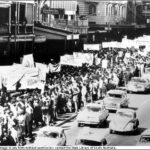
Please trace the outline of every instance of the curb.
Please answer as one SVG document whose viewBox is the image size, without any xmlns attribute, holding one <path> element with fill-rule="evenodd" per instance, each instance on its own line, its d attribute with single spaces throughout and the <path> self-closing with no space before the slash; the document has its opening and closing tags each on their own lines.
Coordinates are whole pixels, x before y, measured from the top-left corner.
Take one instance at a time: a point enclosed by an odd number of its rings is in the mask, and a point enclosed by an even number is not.
<svg viewBox="0 0 150 150">
<path fill-rule="evenodd" d="M 78 115 L 76 114 L 73 115 L 69 118 L 61 122 L 56 125 L 58 127 L 73 119 Z"/>
</svg>

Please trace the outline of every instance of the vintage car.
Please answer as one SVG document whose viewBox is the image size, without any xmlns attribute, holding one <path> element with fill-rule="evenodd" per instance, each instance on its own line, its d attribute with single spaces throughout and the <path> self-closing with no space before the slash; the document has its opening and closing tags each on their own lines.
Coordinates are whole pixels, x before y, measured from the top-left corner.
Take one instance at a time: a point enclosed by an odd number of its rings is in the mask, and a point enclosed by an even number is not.
<svg viewBox="0 0 150 150">
<path fill-rule="evenodd" d="M 129 103 L 129 100 L 127 96 L 127 92 L 123 90 L 122 90 L 114 89 L 116 90 L 112 90 L 108 91 L 104 99 L 103 98 L 103 103 L 106 108 L 106 109 L 111 110 L 117 110 L 119 108 L 127 108 Z"/>
<path fill-rule="evenodd" d="M 99 134 L 99 131 L 93 131 L 93 128 L 91 131 L 90 129 L 86 127 L 87 128 L 83 127 L 85 128 L 83 132 L 81 130 L 81 132 L 77 137 L 75 141 L 75 146 L 106 146 L 108 144 L 106 138 L 107 132 L 105 133 L 106 132 Z"/>
<path fill-rule="evenodd" d="M 150 128 L 149 128 L 145 130 L 141 135 L 139 140 L 136 145 L 137 146 L 150 146 Z"/>
<path fill-rule="evenodd" d="M 119 132 L 133 132 L 137 131 L 139 123 L 139 121 L 136 117 L 136 112 L 134 110 L 130 109 L 118 109 L 112 121 L 111 121 L 109 125 L 110 133 Z"/>
<path fill-rule="evenodd" d="M 36 137 L 34 144 L 31 146 L 40 147 L 45 147 L 60 146 L 65 146 L 66 144 L 66 136 L 64 132 L 64 131 L 65 130 L 60 127 L 47 126 L 42 128 L 38 131 L 37 135 L 37 139 Z"/>
<path fill-rule="evenodd" d="M 99 104 L 94 103 L 90 103 L 88 104 L 84 107 L 82 111 L 80 111 L 77 117 L 77 121 L 79 128 L 82 125 L 96 125 L 100 126 L 105 124 L 107 119 L 109 115 L 108 110 L 106 110 L 104 106 Z"/>
<path fill-rule="evenodd" d="M 150 92 L 150 80 L 146 78 L 138 77 L 133 77 L 126 86 L 127 91 L 131 93 L 132 92 Z"/>
</svg>

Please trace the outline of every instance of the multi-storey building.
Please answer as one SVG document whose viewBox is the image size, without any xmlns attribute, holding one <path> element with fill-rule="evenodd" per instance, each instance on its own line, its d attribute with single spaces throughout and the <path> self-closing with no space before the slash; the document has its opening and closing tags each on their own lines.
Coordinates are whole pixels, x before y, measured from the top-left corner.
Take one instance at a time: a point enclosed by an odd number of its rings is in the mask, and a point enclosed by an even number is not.
<svg viewBox="0 0 150 150">
<path fill-rule="evenodd" d="M 41 0 L 36 2 L 36 10 L 35 10 L 37 15 L 34 17 L 36 18 L 35 20 L 43 24 L 44 25 L 61 29 L 73 32 L 77 32 L 82 33 L 82 31 L 80 31 L 84 28 L 87 29 L 88 27 L 88 21 L 86 20 L 83 21 L 78 18 L 77 20 L 78 13 L 77 8 L 77 0 Z M 85 34 L 87 31 L 86 29 Z"/>
<path fill-rule="evenodd" d="M 51 56 L 55 55 L 59 55 L 67 51 L 71 52 L 78 49 L 79 42 L 80 36 L 79 38 L 79 34 L 87 34 L 88 28 L 88 21 L 89 20 L 81 18 L 83 19 L 78 18 L 77 0 L 37 0 L 36 3 L 35 11 L 37 15 L 35 17 L 35 34 L 45 35 L 47 39 L 47 42 L 45 48 L 45 55 L 47 56 L 49 52 L 50 57 Z M 43 52 L 44 54 L 44 49 Z"/>
<path fill-rule="evenodd" d="M 20 0 L 0 0 L 0 50 L 0 57 L 4 58 L 5 57 L 12 59 L 12 61 L 16 60 L 17 59 L 21 56 L 26 53 L 30 53 L 32 50 L 32 46 L 34 42 L 37 39 L 35 35 L 34 34 L 34 1 L 30 0 L 26 1 Z M 3 61 L 3 59 L 0 59 L 1 60 Z"/>
<path fill-rule="evenodd" d="M 113 0 L 82 0 L 78 0 L 79 13 L 80 15 L 84 15 L 88 17 L 89 23 L 96 24 L 116 24 L 125 22 L 126 18 L 127 6 L 127 0 L 120 1 L 120 0 L 115 1 Z"/>
</svg>

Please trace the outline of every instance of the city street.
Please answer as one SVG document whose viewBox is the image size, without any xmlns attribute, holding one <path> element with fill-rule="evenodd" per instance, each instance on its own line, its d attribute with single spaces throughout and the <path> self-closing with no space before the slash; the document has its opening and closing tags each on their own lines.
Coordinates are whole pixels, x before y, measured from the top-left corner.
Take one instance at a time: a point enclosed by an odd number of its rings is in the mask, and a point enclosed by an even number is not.
<svg viewBox="0 0 150 150">
<path fill-rule="evenodd" d="M 150 95 L 138 94 L 129 94 L 130 102 L 129 107 L 137 111 L 137 115 L 139 119 L 140 123 L 139 128 L 139 133 L 136 134 L 138 135 L 124 134 L 125 135 L 119 134 L 109 134 L 109 129 L 108 127 L 104 128 L 100 128 L 98 129 L 93 127 L 91 128 L 92 132 L 99 132 L 99 134 L 106 133 L 106 138 L 110 146 L 135 146 L 137 141 L 138 141 L 140 135 L 144 130 L 150 126 L 149 115 L 150 110 L 148 108 L 150 105 Z M 65 131 L 67 138 L 67 146 L 72 146 L 75 144 L 75 140 L 77 136 L 81 133 L 84 127 L 77 127 L 77 124 L 76 119 L 75 119 L 61 126 L 65 129 Z M 111 112 L 109 118 L 108 117 L 108 122 L 112 120 L 114 116 L 114 112 Z"/>
</svg>

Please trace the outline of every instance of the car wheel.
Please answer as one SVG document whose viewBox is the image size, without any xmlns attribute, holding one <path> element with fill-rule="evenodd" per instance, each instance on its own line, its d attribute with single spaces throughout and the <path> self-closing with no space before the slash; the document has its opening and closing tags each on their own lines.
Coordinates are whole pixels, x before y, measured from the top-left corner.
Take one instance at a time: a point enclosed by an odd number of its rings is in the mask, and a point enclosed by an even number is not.
<svg viewBox="0 0 150 150">
<path fill-rule="evenodd" d="M 111 128 L 109 131 L 110 134 L 113 134 L 114 132 Z"/>
<path fill-rule="evenodd" d="M 63 146 L 66 146 L 66 140 L 64 144 Z"/>
<path fill-rule="evenodd" d="M 134 92 L 130 91 L 129 90 L 129 94 L 132 94 Z"/>
<path fill-rule="evenodd" d="M 81 127 L 81 123 L 78 123 L 78 127 Z"/>
<path fill-rule="evenodd" d="M 107 126 L 107 119 L 106 119 L 103 121 L 103 125 L 106 126 Z"/>
</svg>

